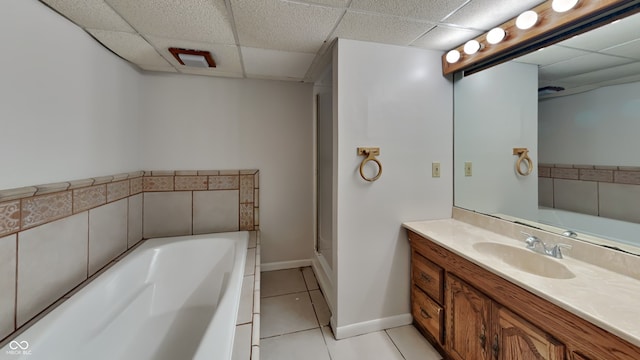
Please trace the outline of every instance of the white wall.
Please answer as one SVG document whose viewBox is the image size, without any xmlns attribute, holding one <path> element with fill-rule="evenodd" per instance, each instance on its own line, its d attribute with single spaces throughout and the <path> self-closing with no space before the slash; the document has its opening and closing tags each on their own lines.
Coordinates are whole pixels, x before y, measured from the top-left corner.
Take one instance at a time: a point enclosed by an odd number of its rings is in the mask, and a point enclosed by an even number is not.
<svg viewBox="0 0 640 360">
<path fill-rule="evenodd" d="M 457 80 L 454 85 L 455 141 L 455 206 L 487 213 L 502 213 L 524 218 L 536 219 L 537 215 L 538 194 L 537 161 L 537 67 L 533 65 L 508 62 Z M 533 172 L 527 177 L 519 176 L 514 169 L 518 157 L 512 154 L 515 147 L 527 147 L 534 166 Z M 464 177 L 464 162 L 472 161 L 472 177 Z"/>
<path fill-rule="evenodd" d="M 334 78 L 338 133 L 337 198 L 337 263 L 334 282 L 337 286 L 336 312 L 332 320 L 338 338 L 354 335 L 411 322 L 410 309 L 410 248 L 401 222 L 450 217 L 452 202 L 452 85 L 441 73 L 440 53 L 414 48 L 378 44 L 340 39 L 337 46 L 337 66 Z M 360 178 L 358 168 L 362 158 L 355 153 L 358 146 L 379 146 L 381 150 L 380 160 L 383 166 L 383 174 L 377 182 L 369 183 Z M 434 160 L 441 162 L 442 177 L 431 178 L 431 164 Z"/>
<path fill-rule="evenodd" d="M 0 151 L 3 155 L 0 189 L 4 189 L 134 171 L 139 169 L 137 141 L 138 87 L 139 73 L 124 61 L 110 53 L 83 31 L 36 0 L 3 0 L 0 4 L 0 41 L 3 45 L 3 54 L 0 58 Z"/>
<path fill-rule="evenodd" d="M 141 87 L 141 99 L 140 143 L 142 168 L 152 170 L 175 169 L 191 170 L 198 169 L 260 169 L 260 226 L 263 244 L 261 257 L 263 263 L 311 259 L 313 254 L 313 162 L 312 85 L 287 82 L 214 78 L 199 76 L 148 73 L 144 75 Z"/>
<path fill-rule="evenodd" d="M 583 93 L 541 101 L 539 105 L 539 154 L 541 163 L 638 166 L 638 134 L 640 134 L 640 122 L 637 117 L 640 112 L 640 82 L 604 87 Z"/>
</svg>

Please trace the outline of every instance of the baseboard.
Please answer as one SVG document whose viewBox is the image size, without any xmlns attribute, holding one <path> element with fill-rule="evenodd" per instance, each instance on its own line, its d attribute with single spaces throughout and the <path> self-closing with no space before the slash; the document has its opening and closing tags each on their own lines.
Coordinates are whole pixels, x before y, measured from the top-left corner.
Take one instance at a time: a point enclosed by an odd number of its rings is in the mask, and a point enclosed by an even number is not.
<svg viewBox="0 0 640 360">
<path fill-rule="evenodd" d="M 310 259 L 304 259 L 302 260 L 284 261 L 280 262 L 262 263 L 261 266 L 261 272 L 278 270 L 289 269 L 311 266 L 313 261 Z"/>
<path fill-rule="evenodd" d="M 334 330 L 334 334 L 337 340 L 365 334 L 382 330 L 411 324 L 413 320 L 412 314 L 408 313 L 379 319 L 378 319 L 337 327 L 332 326 Z"/>
</svg>

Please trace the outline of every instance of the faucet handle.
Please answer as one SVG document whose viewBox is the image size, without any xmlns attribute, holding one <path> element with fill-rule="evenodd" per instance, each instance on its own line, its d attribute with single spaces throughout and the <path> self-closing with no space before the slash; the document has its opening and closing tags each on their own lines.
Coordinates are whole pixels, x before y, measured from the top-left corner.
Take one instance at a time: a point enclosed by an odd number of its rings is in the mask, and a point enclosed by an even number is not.
<svg viewBox="0 0 640 360">
<path fill-rule="evenodd" d="M 571 249 L 572 247 L 571 245 L 561 243 L 555 244 L 551 250 L 551 256 L 556 257 L 554 258 L 562 259 L 563 257 L 561 249 L 563 248 L 566 249 Z"/>
</svg>

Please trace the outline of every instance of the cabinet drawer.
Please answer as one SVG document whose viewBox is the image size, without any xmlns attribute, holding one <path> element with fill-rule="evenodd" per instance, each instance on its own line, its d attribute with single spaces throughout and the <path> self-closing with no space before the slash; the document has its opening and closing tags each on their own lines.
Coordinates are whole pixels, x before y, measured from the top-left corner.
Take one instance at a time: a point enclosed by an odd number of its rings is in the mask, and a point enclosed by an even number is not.
<svg viewBox="0 0 640 360">
<path fill-rule="evenodd" d="M 414 283 L 435 300 L 442 305 L 443 302 L 443 269 L 421 255 L 416 251 L 412 251 L 412 276 Z"/>
<path fill-rule="evenodd" d="M 444 315 L 443 308 L 436 303 L 419 288 L 415 286 L 412 289 L 412 313 L 415 322 L 432 335 L 435 340 L 442 344 L 443 342 L 443 331 L 442 333 Z"/>
</svg>

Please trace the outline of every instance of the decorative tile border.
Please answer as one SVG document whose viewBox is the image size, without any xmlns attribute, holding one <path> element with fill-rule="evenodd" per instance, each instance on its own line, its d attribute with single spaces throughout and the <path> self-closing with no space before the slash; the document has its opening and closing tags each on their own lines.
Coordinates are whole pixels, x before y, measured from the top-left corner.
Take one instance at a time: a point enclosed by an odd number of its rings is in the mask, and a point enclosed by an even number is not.
<svg viewBox="0 0 640 360">
<path fill-rule="evenodd" d="M 144 192 L 239 190 L 239 209 L 238 220 L 241 230 L 253 230 L 259 228 L 259 170 L 204 170 L 162 171 L 139 171 L 114 175 L 12 189 L 0 190 L 0 236 L 8 235 L 85 211 Z"/>
<path fill-rule="evenodd" d="M 538 169 L 538 173 L 540 178 L 552 178 L 602 182 L 626 184 L 636 185 L 640 185 L 640 167 L 619 166 L 599 165 L 587 165 L 547 164 L 539 164 Z"/>
</svg>

